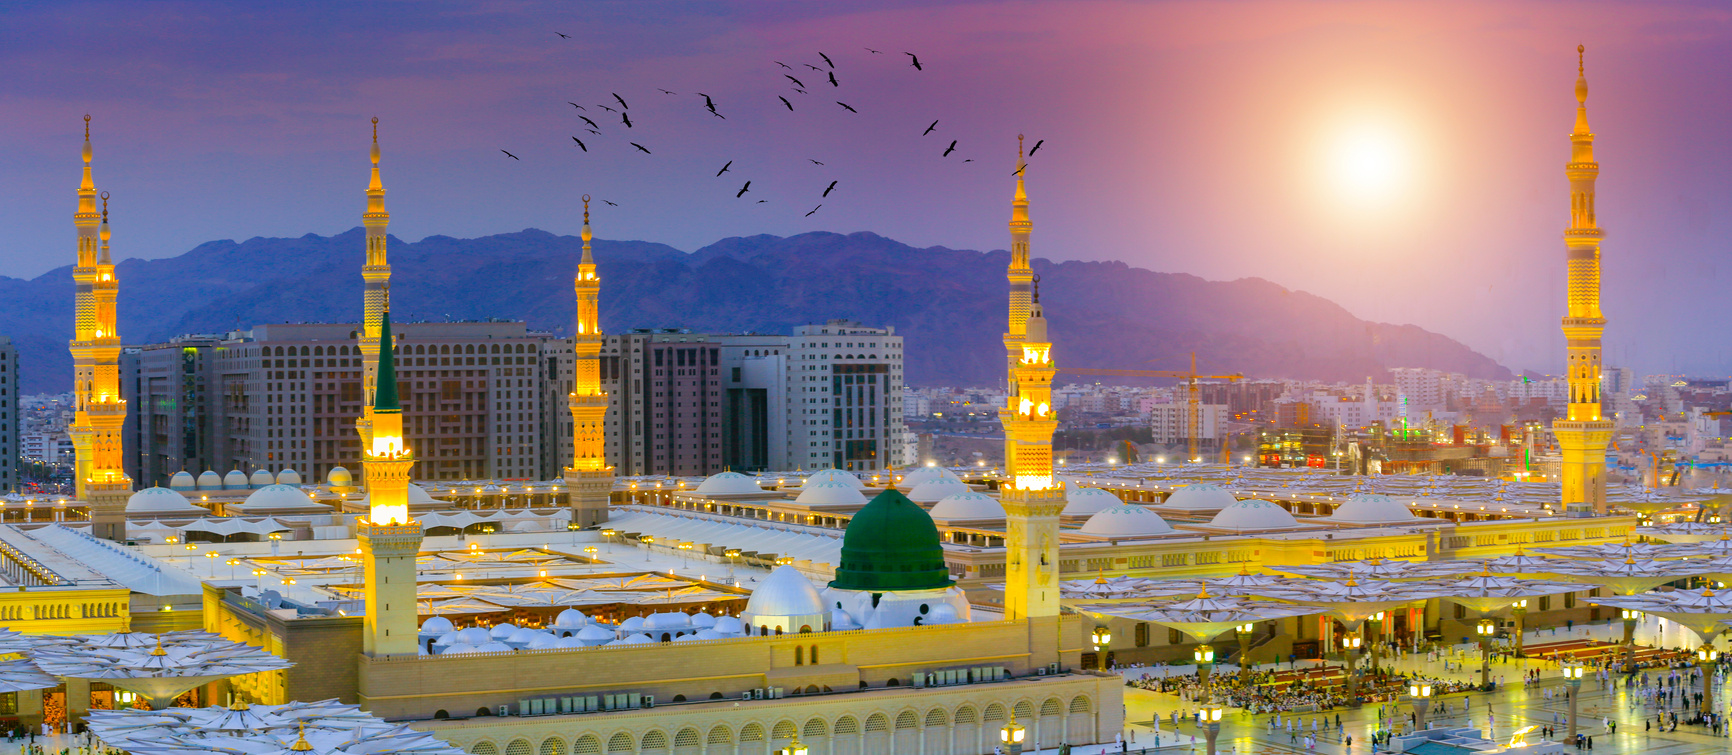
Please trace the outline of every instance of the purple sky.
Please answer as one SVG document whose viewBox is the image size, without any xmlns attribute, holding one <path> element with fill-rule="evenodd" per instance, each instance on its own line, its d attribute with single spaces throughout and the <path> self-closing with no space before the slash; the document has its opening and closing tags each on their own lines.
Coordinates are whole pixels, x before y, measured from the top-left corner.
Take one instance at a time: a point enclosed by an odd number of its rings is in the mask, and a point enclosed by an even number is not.
<svg viewBox="0 0 1732 755">
<path fill-rule="evenodd" d="M 1046 140 L 1029 171 L 1037 257 L 1113 260 L 1218 280 L 1254 275 L 1331 298 L 1364 318 L 1417 324 L 1458 338 L 1515 368 L 1560 369 L 1567 135 L 1573 120 L 1574 46 L 1586 43 L 1606 263 L 1607 362 L 1649 372 L 1732 373 L 1723 327 L 1732 310 L 1718 267 L 1731 264 L 1729 234 L 1732 10 L 1722 3 L 1578 2 L 1154 2 L 896 3 L 694 3 L 632 2 L 8 3 L 0 13 L 0 172 L 0 273 L 29 277 L 71 261 L 80 116 L 93 114 L 97 183 L 113 193 L 114 244 L 120 256 L 171 257 L 209 239 L 337 233 L 359 224 L 366 176 L 367 118 L 379 116 L 392 234 L 474 236 L 532 227 L 573 234 L 583 192 L 620 203 L 595 210 L 598 236 L 661 241 L 686 250 L 732 235 L 871 230 L 918 246 L 1004 248 L 1015 134 Z M 1347 196 L 1341 172 L 1367 141 L 1392 168 L 1386 182 Z M 624 95 L 636 127 L 596 107 Z M 567 99 L 585 105 L 603 135 L 586 134 Z M 807 67 L 830 54 L 840 88 Z M 727 120 L 710 117 L 693 91 L 710 93 Z M 792 92 L 784 72 L 805 80 L 809 94 Z M 911 69 L 903 50 L 919 53 L 925 71 Z"/>
</svg>

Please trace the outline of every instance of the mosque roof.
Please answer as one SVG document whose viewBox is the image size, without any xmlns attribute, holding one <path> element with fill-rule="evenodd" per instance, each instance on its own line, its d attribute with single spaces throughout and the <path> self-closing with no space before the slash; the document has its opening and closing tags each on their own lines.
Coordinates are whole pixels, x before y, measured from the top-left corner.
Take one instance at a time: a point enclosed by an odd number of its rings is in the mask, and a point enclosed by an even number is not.
<svg viewBox="0 0 1732 755">
<path fill-rule="evenodd" d="M 299 473 L 294 468 L 286 468 L 277 474 L 276 481 L 278 484 L 291 485 L 302 485 L 303 481 Z"/>
<path fill-rule="evenodd" d="M 1161 505 L 1168 508 L 1192 510 L 1221 510 L 1234 504 L 1238 499 L 1223 486 L 1199 483 L 1186 485 L 1175 490 Z"/>
<path fill-rule="evenodd" d="M 172 490 L 189 490 L 196 489 L 197 485 L 196 479 L 191 473 L 182 470 L 171 476 L 169 486 Z"/>
<path fill-rule="evenodd" d="M 248 480 L 250 487 L 258 488 L 273 484 L 275 483 L 275 476 L 267 470 L 260 468 L 253 471 Z"/>
<path fill-rule="evenodd" d="M 813 473 L 803 481 L 802 487 L 809 487 L 815 484 L 826 483 L 840 483 L 845 484 L 857 490 L 865 489 L 865 484 L 856 476 L 852 473 L 836 469 L 828 469 Z"/>
<path fill-rule="evenodd" d="M 705 495 L 740 495 L 761 493 L 762 489 L 753 478 L 734 472 L 723 472 L 708 477 L 696 488 L 695 492 Z"/>
<path fill-rule="evenodd" d="M 326 480 L 328 484 L 342 486 L 349 486 L 353 481 L 353 474 L 343 466 L 335 466 L 328 471 Z"/>
<path fill-rule="evenodd" d="M 983 493 L 972 491 L 950 495 L 940 500 L 930 509 L 929 514 L 933 519 L 944 520 L 964 520 L 1003 519 L 1006 515 L 1002 505 L 995 499 Z"/>
<path fill-rule="evenodd" d="M 830 586 L 840 589 L 876 591 L 940 589 L 953 584 L 946 566 L 938 531 L 929 514 L 896 489 L 885 489 L 853 516 L 844 534 L 839 565 Z"/>
<path fill-rule="evenodd" d="M 920 467 L 902 474 L 901 481 L 904 487 L 913 487 L 930 480 L 937 479 L 960 479 L 950 469 L 943 467 L 929 466 L 927 467 Z"/>
<path fill-rule="evenodd" d="M 1206 526 L 1223 530 L 1244 531 L 1293 528 L 1300 525 L 1290 513 L 1280 506 L 1271 502 L 1259 499 L 1247 499 L 1222 509 Z"/>
<path fill-rule="evenodd" d="M 245 489 L 250 486 L 250 482 L 249 477 L 238 469 L 234 469 L 222 477 L 222 488 L 226 490 L 234 490 Z"/>
<path fill-rule="evenodd" d="M 946 497 L 971 490 L 966 484 L 959 479 L 952 477 L 940 477 L 927 479 L 914 485 L 906 495 L 906 499 L 920 503 L 934 503 Z"/>
<path fill-rule="evenodd" d="M 1065 516 L 1090 516 L 1122 503 L 1121 499 L 1105 490 L 1066 483 L 1066 505 L 1061 514 Z"/>
<path fill-rule="evenodd" d="M 108 746 L 136 755 L 183 755 L 187 753 L 243 753 L 251 755 L 364 755 L 370 753 L 402 753 L 406 755 L 464 755 L 462 750 L 435 737 L 400 724 L 389 723 L 360 710 L 358 706 L 329 700 L 314 702 L 291 702 L 286 704 L 196 708 L 91 710 L 87 720 L 90 730 Z"/>
<path fill-rule="evenodd" d="M 1123 504 L 1103 509 L 1090 517 L 1080 529 L 1082 533 L 1106 537 L 1131 537 L 1160 535 L 1174 532 L 1173 528 L 1155 512 L 1143 506 L 1132 504 Z"/>
<path fill-rule="evenodd" d="M 1390 496 L 1381 494 L 1357 494 L 1350 497 L 1336 509 L 1329 519 L 1333 521 L 1354 524 L 1377 524 L 1407 522 L 1419 520 L 1404 503 Z"/>
<path fill-rule="evenodd" d="M 208 510 L 190 503 L 180 492 L 161 487 L 151 487 L 134 493 L 128 498 L 125 510 L 127 514 L 208 514 Z"/>
<path fill-rule="evenodd" d="M 197 485 L 200 490 L 218 490 L 222 489 L 223 483 L 222 477 L 212 470 L 207 469 L 197 477 Z"/>
<path fill-rule="evenodd" d="M 315 502 L 304 492 L 297 487 L 286 484 L 272 483 L 253 491 L 242 503 L 229 508 L 237 508 L 243 511 L 298 511 L 330 513 L 330 507 Z"/>
<path fill-rule="evenodd" d="M 811 506 L 836 505 L 861 505 L 868 501 L 860 491 L 860 487 L 839 481 L 813 483 L 809 478 L 802 486 L 800 494 L 794 499 L 798 503 Z"/>
<path fill-rule="evenodd" d="M 759 583 L 753 591 L 742 614 L 746 617 L 769 616 L 783 617 L 820 615 L 826 613 L 824 602 L 818 591 L 802 573 L 791 565 L 781 565 L 774 570 Z"/>
</svg>

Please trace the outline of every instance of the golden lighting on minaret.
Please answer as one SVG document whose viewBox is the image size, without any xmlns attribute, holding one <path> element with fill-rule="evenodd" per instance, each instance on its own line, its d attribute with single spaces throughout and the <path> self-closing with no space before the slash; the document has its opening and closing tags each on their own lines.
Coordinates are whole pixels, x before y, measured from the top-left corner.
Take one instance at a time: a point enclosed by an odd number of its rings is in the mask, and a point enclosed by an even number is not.
<svg viewBox="0 0 1732 755">
<path fill-rule="evenodd" d="M 600 281 L 592 255 L 592 233 L 589 222 L 589 195 L 583 195 L 582 254 L 574 281 L 576 304 L 575 334 L 573 340 L 574 357 L 573 388 L 568 398 L 572 422 L 572 461 L 565 474 L 573 524 L 590 527 L 606 520 L 609 495 L 613 481 L 612 469 L 606 465 L 605 423 L 608 401 L 600 380 L 600 354 L 604 339 L 599 319 L 599 301 Z"/>
<path fill-rule="evenodd" d="M 1570 136 L 1571 155 L 1565 171 L 1570 184 L 1570 225 L 1564 235 L 1567 253 L 1567 310 L 1561 326 L 1566 337 L 1569 401 L 1566 419 L 1554 421 L 1553 430 L 1562 451 L 1561 501 L 1567 513 L 1579 516 L 1606 514 L 1605 459 L 1614 426 L 1601 415 L 1601 339 L 1606 322 L 1600 308 L 1600 243 L 1603 233 L 1596 223 L 1595 188 L 1599 167 L 1593 156 L 1593 135 L 1589 127 L 1585 103 L 1588 95 L 1583 46 L 1578 46 L 1578 78 L 1574 89 L 1578 103 L 1575 124 Z"/>
<path fill-rule="evenodd" d="M 379 353 L 377 368 L 378 388 L 374 396 L 372 436 L 364 447 L 363 462 L 369 508 L 368 519 L 356 523 L 356 534 L 362 556 L 364 577 L 363 652 L 370 656 L 416 654 L 418 650 L 417 572 L 416 561 L 424 533 L 420 524 L 412 519 L 408 496 L 410 473 L 416 459 L 402 439 L 402 412 L 398 392 L 389 310 L 380 312 Z"/>
<path fill-rule="evenodd" d="M 369 185 L 366 190 L 367 208 L 363 215 L 365 234 L 365 258 L 362 274 L 364 282 L 364 312 L 358 343 L 363 369 L 362 415 L 356 420 L 363 449 L 370 448 L 373 424 L 381 318 L 389 306 L 389 289 L 390 269 L 387 256 L 387 230 L 390 215 L 385 209 L 383 188 L 379 170 L 380 153 L 377 131 L 378 118 L 374 117 L 370 152 L 371 172 Z"/>
<path fill-rule="evenodd" d="M 90 116 L 86 116 L 82 154 L 83 166 L 75 224 L 78 234 L 77 259 L 73 274 L 75 285 L 75 334 L 69 346 L 75 369 L 73 422 L 68 430 L 76 454 L 75 481 L 78 497 L 90 504 L 93 536 L 122 541 L 125 536 L 124 505 L 131 492 L 131 480 L 123 471 L 122 431 L 128 406 L 121 396 L 119 377 L 120 341 L 117 322 L 118 281 L 109 251 L 110 233 L 107 210 L 108 193 L 103 192 L 100 212 L 91 167 Z"/>
</svg>

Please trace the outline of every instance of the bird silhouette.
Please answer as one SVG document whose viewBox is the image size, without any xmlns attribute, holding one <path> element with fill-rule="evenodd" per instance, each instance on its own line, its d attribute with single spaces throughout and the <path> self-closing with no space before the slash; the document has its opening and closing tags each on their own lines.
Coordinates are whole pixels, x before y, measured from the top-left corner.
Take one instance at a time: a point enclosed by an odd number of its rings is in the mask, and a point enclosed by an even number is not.
<svg viewBox="0 0 1732 755">
<path fill-rule="evenodd" d="M 826 164 L 823 163 L 814 159 L 809 159 L 809 161 L 816 165 L 822 166 Z"/>
<path fill-rule="evenodd" d="M 972 159 L 966 159 L 962 161 L 965 163 L 969 163 L 975 161 Z"/>
<path fill-rule="evenodd" d="M 505 154 L 515 160 L 521 160 L 517 156 L 513 154 L 508 151 L 502 149 L 501 152 Z"/>
<path fill-rule="evenodd" d="M 584 107 L 574 102 L 567 101 L 569 105 L 570 104 L 575 108 L 581 110 L 587 110 Z"/>
<path fill-rule="evenodd" d="M 805 94 L 809 93 L 806 90 L 802 89 L 794 88 L 793 91 L 795 91 L 800 94 Z"/>
<path fill-rule="evenodd" d="M 957 140 L 953 140 L 941 156 L 947 156 L 955 150 L 957 146 Z"/>
<path fill-rule="evenodd" d="M 903 53 L 911 58 L 911 65 L 918 70 L 923 70 L 918 58 L 916 55 L 910 52 Z"/>
<path fill-rule="evenodd" d="M 621 112 L 622 120 L 624 124 L 627 128 L 631 128 L 633 125 L 629 117 L 629 114 L 625 112 Z"/>
<path fill-rule="evenodd" d="M 599 124 L 590 119 L 585 116 L 580 115 L 580 119 L 585 121 L 587 123 L 593 128 L 599 129 Z"/>
<path fill-rule="evenodd" d="M 804 215 L 807 217 L 809 217 L 819 209 L 823 206 L 820 204 Z"/>
<path fill-rule="evenodd" d="M 826 189 L 822 193 L 821 197 L 827 197 L 830 192 L 836 187 L 838 181 L 833 180 Z"/>
<path fill-rule="evenodd" d="M 561 38 L 569 40 L 570 36 L 566 34 L 558 32 L 554 33 Z"/>
<path fill-rule="evenodd" d="M 784 74 L 784 77 L 794 82 L 798 87 L 804 88 L 805 86 L 801 80 L 788 74 Z"/>
<path fill-rule="evenodd" d="M 586 129 L 588 132 L 598 136 L 602 133 L 595 129 Z"/>
<path fill-rule="evenodd" d="M 1023 174 L 1026 168 L 1026 165 L 1020 165 L 1017 169 L 1013 171 L 1013 177 Z"/>
<path fill-rule="evenodd" d="M 619 206 L 618 204 L 604 199 L 603 198 L 602 202 L 610 206 L 614 206 L 615 207 Z"/>
<path fill-rule="evenodd" d="M 585 152 L 587 152 L 587 146 L 580 140 L 576 137 L 572 136 L 573 141 Z"/>
<path fill-rule="evenodd" d="M 853 108 L 845 103 L 838 101 L 836 103 L 853 114 L 859 112 Z"/>
<path fill-rule="evenodd" d="M 742 197 L 744 193 L 748 192 L 751 181 L 748 180 L 736 194 L 736 198 Z"/>
<path fill-rule="evenodd" d="M 731 166 L 732 160 L 729 160 L 716 175 L 718 177 L 727 172 L 728 172 Z"/>
<path fill-rule="evenodd" d="M 629 143 L 637 149 L 647 154 L 652 154 L 651 151 L 646 148 L 640 144 L 634 143 Z"/>
<path fill-rule="evenodd" d="M 622 105 L 622 109 L 628 109 L 629 107 L 626 103 L 621 96 L 616 93 L 610 93 Z"/>
<path fill-rule="evenodd" d="M 833 69 L 834 67 L 833 61 L 826 56 L 823 52 L 819 52 L 820 57 L 824 60 L 829 67 Z"/>
<path fill-rule="evenodd" d="M 1036 144 L 1031 148 L 1027 156 L 1031 158 L 1044 142 L 1044 139 L 1038 140 Z"/>
<path fill-rule="evenodd" d="M 839 86 L 836 78 L 833 72 L 827 72 L 829 82 L 835 87 Z"/>
<path fill-rule="evenodd" d="M 716 107 L 710 95 L 702 93 L 694 93 L 704 97 L 706 107 L 710 112 L 715 113 L 716 111 Z"/>
<path fill-rule="evenodd" d="M 924 132 L 923 130 L 922 136 L 930 134 L 935 128 L 939 121 L 935 119 L 929 126 Z"/>
<path fill-rule="evenodd" d="M 761 200 L 757 200 L 757 203 L 767 203 L 768 200 L 767 200 L 759 199 Z"/>
<path fill-rule="evenodd" d="M 617 113 L 618 111 L 608 106 L 604 105 L 597 105 L 602 109 L 611 112 Z"/>
<path fill-rule="evenodd" d="M 789 70 L 794 70 L 792 67 L 780 61 L 772 61 L 782 67 Z"/>
<path fill-rule="evenodd" d="M 878 50 L 868 47 L 864 47 L 869 53 L 874 54 L 882 54 L 882 52 Z"/>
<path fill-rule="evenodd" d="M 790 111 L 793 111 L 793 108 L 790 102 L 783 96 L 778 95 L 778 97 Z"/>
<path fill-rule="evenodd" d="M 716 117 L 721 119 L 726 120 L 726 117 L 720 114 L 719 112 L 711 111 L 711 114 Z"/>
<path fill-rule="evenodd" d="M 803 64 L 805 67 L 815 71 L 822 72 L 825 70 L 823 68 L 807 63 L 809 64 Z"/>
</svg>

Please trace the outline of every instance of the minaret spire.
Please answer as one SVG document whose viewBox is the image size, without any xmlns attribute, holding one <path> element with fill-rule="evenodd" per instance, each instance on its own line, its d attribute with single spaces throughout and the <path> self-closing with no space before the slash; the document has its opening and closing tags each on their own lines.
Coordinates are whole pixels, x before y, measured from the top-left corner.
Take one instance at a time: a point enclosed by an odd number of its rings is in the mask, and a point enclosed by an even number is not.
<svg viewBox="0 0 1732 755">
<path fill-rule="evenodd" d="M 416 560 L 424 534 L 421 524 L 413 519 L 407 493 L 415 456 L 403 440 L 403 421 L 394 366 L 394 349 L 388 308 L 380 313 L 377 389 L 371 403 L 371 443 L 363 449 L 362 460 L 367 488 L 368 515 L 355 526 L 363 563 L 364 585 L 363 651 L 367 656 L 413 655 L 418 652 L 417 617 L 417 573 Z"/>
<path fill-rule="evenodd" d="M 372 117 L 372 142 L 369 155 L 371 164 L 370 180 L 366 191 L 367 203 L 363 218 L 366 237 L 362 275 L 364 282 L 363 319 L 358 338 L 358 347 L 362 356 L 363 376 L 362 414 L 357 420 L 357 430 L 361 437 L 363 449 L 371 447 L 372 429 L 377 379 L 380 330 L 383 314 L 390 307 L 389 294 L 390 269 L 387 254 L 387 230 L 390 217 L 384 203 L 385 192 L 379 172 L 380 152 L 377 129 L 378 117 Z"/>
<path fill-rule="evenodd" d="M 128 409 L 120 391 L 119 364 L 121 345 L 117 330 L 117 278 L 109 253 L 110 232 L 107 209 L 108 192 L 101 193 L 102 209 L 97 208 L 98 195 L 93 180 L 90 116 L 86 115 L 82 154 L 83 168 L 74 220 L 78 238 L 73 276 L 75 284 L 75 331 L 68 347 L 74 362 L 75 411 L 69 434 L 75 449 L 76 467 L 74 473 L 77 495 L 90 507 L 93 536 L 117 541 L 125 539 L 125 503 L 131 492 L 131 481 L 123 471 L 122 431 Z"/>
<path fill-rule="evenodd" d="M 576 303 L 573 386 L 568 402 L 572 420 L 572 461 L 565 471 L 572 521 L 580 526 L 590 526 L 607 520 L 609 495 L 613 484 L 612 468 L 606 464 L 605 426 L 608 398 L 600 383 L 600 354 L 604 340 L 599 319 L 599 301 L 600 281 L 592 255 L 589 210 L 590 195 L 585 194 L 583 199 L 582 251 L 574 284 Z"/>
<path fill-rule="evenodd" d="M 1606 515 L 1605 482 L 1605 458 L 1614 424 L 1604 419 L 1601 410 L 1601 340 L 1606 322 L 1600 308 L 1601 271 L 1600 246 L 1603 233 L 1597 225 L 1595 190 L 1599 168 L 1593 153 L 1593 139 L 1586 113 L 1585 47 L 1578 45 L 1578 78 L 1574 89 L 1578 104 L 1575 124 L 1570 136 L 1571 154 L 1565 170 L 1570 184 L 1570 227 L 1566 230 L 1567 306 L 1562 328 L 1566 337 L 1569 399 L 1567 418 L 1555 421 L 1552 428 L 1562 451 L 1561 500 L 1566 512 L 1575 516 Z"/>
</svg>

